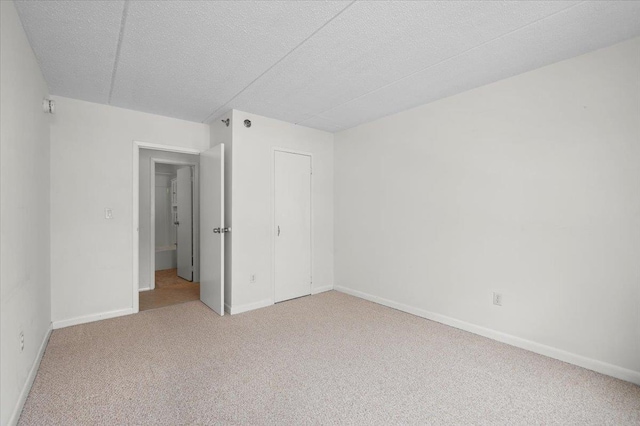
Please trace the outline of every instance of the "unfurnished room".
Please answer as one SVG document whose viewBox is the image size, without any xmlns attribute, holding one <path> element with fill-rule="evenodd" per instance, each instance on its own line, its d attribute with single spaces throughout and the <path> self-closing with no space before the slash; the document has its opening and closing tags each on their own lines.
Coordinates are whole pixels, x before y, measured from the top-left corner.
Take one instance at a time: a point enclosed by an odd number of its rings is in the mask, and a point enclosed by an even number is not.
<svg viewBox="0 0 640 426">
<path fill-rule="evenodd" d="M 0 425 L 640 425 L 640 1 L 114 1 L 2 0 L 0 10 Z"/>
</svg>

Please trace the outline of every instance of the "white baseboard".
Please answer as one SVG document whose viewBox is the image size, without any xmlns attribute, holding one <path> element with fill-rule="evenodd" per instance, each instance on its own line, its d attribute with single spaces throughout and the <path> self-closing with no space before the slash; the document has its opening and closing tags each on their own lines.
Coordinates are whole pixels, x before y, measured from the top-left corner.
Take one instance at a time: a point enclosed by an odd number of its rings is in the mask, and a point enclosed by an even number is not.
<svg viewBox="0 0 640 426">
<path fill-rule="evenodd" d="M 233 307 L 226 303 L 224 304 L 225 312 L 232 315 L 241 313 L 265 307 L 273 305 L 274 301 L 271 299 L 266 299 L 259 302 L 237 306 L 233 306 Z M 312 295 L 332 290 L 334 289 L 334 285 L 325 285 L 327 286 L 317 287 L 312 290 Z"/>
<path fill-rule="evenodd" d="M 487 328 L 453 318 L 414 307 L 341 286 L 334 286 L 335 290 L 405 312 L 463 330 L 530 351 L 620 379 L 640 385 L 640 372 L 631 370 L 618 366 L 586 357 L 560 349 Z"/>
<path fill-rule="evenodd" d="M 123 316 L 135 313 L 131 307 L 126 309 L 118 310 L 95 314 L 88 315 L 64 320 L 54 321 L 53 324 L 53 329 L 58 329 L 81 324 L 93 322 L 97 321 L 116 317 Z"/>
<path fill-rule="evenodd" d="M 155 289 L 150 287 L 145 287 L 143 288 L 139 288 L 139 292 L 149 291 Z"/>
<path fill-rule="evenodd" d="M 225 309 L 229 314 L 233 315 L 253 310 L 273 305 L 274 301 L 271 299 L 266 299 L 261 301 L 253 303 L 242 305 L 230 306 L 225 303 Z"/>
<path fill-rule="evenodd" d="M 325 285 L 327 286 L 322 286 L 313 288 L 311 294 L 313 295 L 328 291 L 335 289 L 333 285 Z"/>
<path fill-rule="evenodd" d="M 33 363 L 15 406 L 11 416 L 7 424 L 11 426 L 17 425 L 24 405 L 26 401 L 36 376 L 48 342 L 52 331 L 52 324 L 50 324 L 48 329 L 41 344 L 35 359 L 34 359 Z"/>
</svg>

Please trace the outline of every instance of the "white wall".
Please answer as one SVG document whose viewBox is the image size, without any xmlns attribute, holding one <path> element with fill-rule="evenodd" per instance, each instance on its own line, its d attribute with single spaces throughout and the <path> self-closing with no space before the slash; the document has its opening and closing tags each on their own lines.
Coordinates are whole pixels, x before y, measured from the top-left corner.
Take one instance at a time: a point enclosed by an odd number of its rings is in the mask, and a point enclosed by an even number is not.
<svg viewBox="0 0 640 426">
<path fill-rule="evenodd" d="M 132 242 L 133 186 L 133 140 L 205 150 L 209 144 L 209 125 L 191 122 L 55 96 L 57 111 L 51 122 L 51 242 L 52 317 L 55 327 L 126 312 L 132 308 L 133 264 Z M 114 219 L 110 220 L 104 218 L 104 207 L 113 208 Z"/>
<path fill-rule="evenodd" d="M 175 245 L 176 241 L 175 232 L 176 227 L 172 213 L 171 175 L 156 173 L 155 176 L 155 248 L 160 248 Z M 174 173 L 173 178 L 176 178 Z"/>
<path fill-rule="evenodd" d="M 49 92 L 15 10 L 13 2 L 0 2 L 0 171 L 0 297 L 1 301 L 0 328 L 1 351 L 0 356 L 0 424 L 5 425 L 16 421 L 33 379 L 42 347 L 50 329 L 50 226 L 49 215 L 50 189 L 48 184 L 50 151 L 49 116 L 42 113 L 42 100 Z M 24 332 L 24 351 L 20 350 L 19 332 Z"/>
<path fill-rule="evenodd" d="M 285 148 L 313 154 L 312 199 L 312 231 L 313 241 L 312 256 L 313 292 L 333 288 L 333 134 L 256 115 L 234 110 L 232 114 L 232 193 L 232 259 L 231 272 L 232 280 L 231 309 L 232 313 L 273 303 L 274 290 L 273 283 L 273 206 L 272 201 L 273 179 L 273 147 Z M 243 123 L 246 118 L 252 121 L 252 127 L 246 128 Z M 250 283 L 250 274 L 256 274 L 256 283 Z M 214 138 L 212 144 L 218 143 Z"/>
<path fill-rule="evenodd" d="M 146 149 L 140 149 L 139 154 L 139 252 L 139 289 L 146 289 L 152 288 L 151 281 L 155 275 L 151 268 L 150 260 L 151 228 L 150 216 L 151 212 L 150 208 L 151 202 L 150 184 L 151 178 L 151 159 L 199 164 L 199 156 L 197 155 Z M 197 195 L 194 199 L 194 221 L 199 215 L 199 204 L 198 204 Z M 198 231 L 194 235 L 198 237 Z M 207 145 L 204 149 L 208 149 Z"/>
<path fill-rule="evenodd" d="M 338 133 L 335 140 L 336 244 L 336 288 L 515 343 L 516 339 L 494 331 L 518 337 L 522 345 L 640 383 L 640 39 L 633 40 L 549 66 Z M 503 293 L 503 307 L 492 305 L 492 291 Z"/>
<path fill-rule="evenodd" d="M 177 235 L 177 226 L 174 224 L 175 220 L 172 203 L 173 198 L 171 180 L 176 178 L 176 170 L 178 166 L 163 164 L 157 164 L 155 168 L 155 245 L 155 271 L 177 268 L 177 253 L 176 249 Z M 168 170 L 161 173 L 158 172 L 158 166 L 169 166 Z M 141 276 L 140 283 L 144 281 Z"/>
</svg>

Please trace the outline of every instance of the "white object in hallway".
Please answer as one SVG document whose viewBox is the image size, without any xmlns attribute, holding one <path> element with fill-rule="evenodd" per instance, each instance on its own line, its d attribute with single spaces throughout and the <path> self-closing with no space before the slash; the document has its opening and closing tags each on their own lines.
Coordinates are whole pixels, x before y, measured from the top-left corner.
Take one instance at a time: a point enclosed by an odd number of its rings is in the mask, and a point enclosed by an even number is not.
<svg viewBox="0 0 640 426">
<path fill-rule="evenodd" d="M 224 218 L 224 144 L 221 144 L 201 153 L 200 158 L 200 241 L 200 300 L 220 315 L 224 315 L 224 239 L 225 235 Z"/>
<path fill-rule="evenodd" d="M 311 294 L 311 156 L 279 151 L 275 151 L 274 162 L 274 189 L 275 247 L 274 294 L 275 302 L 286 300 Z"/>
<path fill-rule="evenodd" d="M 178 276 L 189 281 L 193 281 L 193 235 L 192 196 L 192 181 L 191 166 L 186 166 L 177 170 L 177 202 L 178 206 L 177 211 L 178 224 L 177 229 L 177 256 Z"/>
</svg>

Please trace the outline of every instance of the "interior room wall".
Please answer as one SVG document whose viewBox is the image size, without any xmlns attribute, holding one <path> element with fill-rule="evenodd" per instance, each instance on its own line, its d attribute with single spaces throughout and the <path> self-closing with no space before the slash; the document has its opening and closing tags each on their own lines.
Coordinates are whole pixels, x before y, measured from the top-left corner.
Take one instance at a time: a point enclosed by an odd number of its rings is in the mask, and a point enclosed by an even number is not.
<svg viewBox="0 0 640 426">
<path fill-rule="evenodd" d="M 640 383 L 640 131 L 640 39 L 634 39 L 335 134 L 335 205 L 336 288 L 341 290 L 620 377 Z M 503 306 L 493 306 L 493 291 L 503 294 Z"/>
<path fill-rule="evenodd" d="M 139 275 L 140 273 L 139 288 L 142 290 L 151 288 L 151 275 L 149 272 L 151 267 L 150 250 L 151 227 L 150 218 L 151 192 L 150 194 L 151 159 L 170 161 L 178 161 L 199 164 L 199 156 L 197 155 L 146 149 L 141 149 L 139 155 L 139 198 L 140 202 L 139 211 Z M 194 215 L 199 214 L 196 210 L 195 199 L 194 202 Z"/>
<path fill-rule="evenodd" d="M 209 146 L 209 125 L 202 124 L 55 96 L 57 111 L 51 122 L 51 244 L 52 316 L 55 328 L 122 314 L 130 313 L 132 308 L 133 264 L 132 242 L 133 186 L 133 140 L 203 150 Z M 114 219 L 105 219 L 105 208 L 112 208 Z"/>
<path fill-rule="evenodd" d="M 272 201 L 273 179 L 273 148 L 283 148 L 313 154 L 312 199 L 312 257 L 313 293 L 333 288 L 333 134 L 235 110 L 232 113 L 232 193 L 232 272 L 232 303 L 228 307 L 233 313 L 273 304 L 274 293 L 273 270 L 273 206 Z M 245 119 L 251 120 L 251 127 L 244 127 Z M 256 275 L 256 283 L 250 283 L 250 275 Z"/>
<path fill-rule="evenodd" d="M 49 334 L 51 322 L 50 263 L 50 221 L 49 217 L 50 189 L 48 184 L 50 157 L 49 115 L 42 112 L 42 102 L 49 92 L 16 12 L 13 2 L 0 2 L 0 234 L 0 341 L 0 425 L 15 424 L 28 393 Z M 24 349 L 21 351 L 20 332 L 24 334 Z"/>
<path fill-rule="evenodd" d="M 155 244 L 156 248 L 172 246 L 176 243 L 174 233 L 174 221 L 172 215 L 172 205 L 171 182 L 172 176 L 167 174 L 160 174 L 156 172 L 155 177 Z"/>
</svg>

